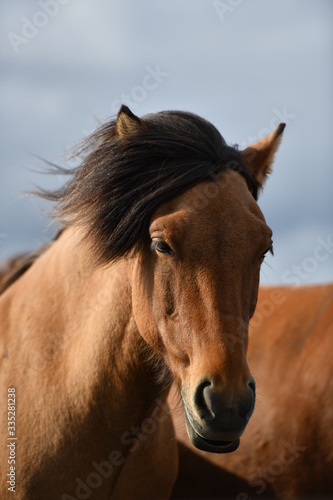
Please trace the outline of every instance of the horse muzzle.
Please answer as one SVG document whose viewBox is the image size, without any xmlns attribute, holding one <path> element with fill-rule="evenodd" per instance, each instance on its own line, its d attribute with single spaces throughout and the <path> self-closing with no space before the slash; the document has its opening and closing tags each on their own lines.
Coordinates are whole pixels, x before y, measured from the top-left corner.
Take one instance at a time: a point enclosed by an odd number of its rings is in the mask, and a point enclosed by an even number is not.
<svg viewBox="0 0 333 500">
<path fill-rule="evenodd" d="M 231 406 L 226 404 L 227 399 L 226 395 L 220 390 L 208 379 L 204 379 L 196 386 L 192 400 L 192 404 L 188 404 L 188 399 L 186 395 L 186 390 L 182 389 L 186 425 L 188 434 L 191 441 L 194 446 L 201 450 L 216 453 L 227 453 L 235 451 L 238 447 L 240 442 L 240 438 L 253 412 L 255 404 L 255 380 L 251 378 L 245 390 L 238 399 L 238 403 Z"/>
</svg>

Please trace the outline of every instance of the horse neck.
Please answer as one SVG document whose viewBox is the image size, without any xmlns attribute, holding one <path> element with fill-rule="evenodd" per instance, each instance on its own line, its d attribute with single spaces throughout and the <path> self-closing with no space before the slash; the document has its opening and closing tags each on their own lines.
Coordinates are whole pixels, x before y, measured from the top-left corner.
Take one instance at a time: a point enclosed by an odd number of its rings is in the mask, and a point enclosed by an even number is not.
<svg viewBox="0 0 333 500">
<path fill-rule="evenodd" d="M 173 429 L 165 399 L 167 394 L 157 382 L 152 363 L 146 364 L 147 348 L 137 329 L 133 316 L 131 298 L 132 262 L 124 260 L 103 268 L 93 267 L 94 256 L 85 243 L 80 244 L 81 235 L 68 228 L 0 298 L 1 331 L 0 336 L 0 386 L 15 387 L 21 410 L 17 416 L 17 426 L 20 430 L 19 460 L 22 480 L 20 495 L 36 498 L 59 498 L 64 491 L 74 493 L 77 478 L 87 478 L 94 470 L 94 465 L 108 462 L 113 471 L 103 482 L 93 498 L 112 498 L 134 498 L 137 491 L 145 491 L 141 498 L 155 498 L 158 492 L 150 490 L 164 482 L 166 491 L 170 492 L 176 473 L 176 441 L 170 439 Z M 154 477 L 155 482 L 147 481 L 147 477 Z"/>
<path fill-rule="evenodd" d="M 143 419 L 152 409 L 161 389 L 155 381 L 153 367 L 146 363 L 148 349 L 138 331 L 133 317 L 131 301 L 131 261 L 123 259 L 116 263 L 105 267 L 95 267 L 94 255 L 78 230 L 68 228 L 11 289 L 15 296 L 13 307 L 19 310 L 20 323 L 28 324 L 30 329 L 31 369 L 43 374 L 50 382 L 62 380 L 74 398 L 77 412 L 94 412 L 97 406 L 102 419 L 111 423 L 119 422 L 125 427 Z"/>
</svg>

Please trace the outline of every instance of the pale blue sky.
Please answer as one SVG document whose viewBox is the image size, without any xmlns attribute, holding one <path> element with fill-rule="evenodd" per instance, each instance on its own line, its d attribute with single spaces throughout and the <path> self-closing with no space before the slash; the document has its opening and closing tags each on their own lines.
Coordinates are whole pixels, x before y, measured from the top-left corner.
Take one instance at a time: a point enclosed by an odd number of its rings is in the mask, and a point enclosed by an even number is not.
<svg viewBox="0 0 333 500">
<path fill-rule="evenodd" d="M 263 267 L 262 282 L 273 283 L 333 281 L 333 250 L 329 244 L 333 239 L 333 172 L 331 156 L 332 120 L 333 56 L 333 2 L 326 0 L 255 0 L 248 1 L 166 0 L 124 1 L 90 0 L 2 0 L 0 8 L 1 47 L 0 52 L 1 75 L 0 86 L 0 257 L 4 258 L 14 253 L 34 249 L 51 236 L 52 229 L 46 230 L 47 221 L 38 208 L 39 200 L 19 196 L 35 184 L 51 187 L 60 185 L 63 179 L 47 177 L 33 173 L 31 169 L 42 166 L 28 155 L 27 149 L 59 163 L 67 149 L 96 127 L 92 114 L 102 121 L 114 114 L 121 100 L 130 105 L 135 113 L 140 115 L 165 109 L 181 109 L 198 113 L 214 123 L 228 142 L 244 146 L 254 139 L 269 132 L 279 121 L 287 121 L 284 139 L 276 158 L 275 169 L 259 202 L 268 222 L 274 231 L 275 256 Z"/>
</svg>

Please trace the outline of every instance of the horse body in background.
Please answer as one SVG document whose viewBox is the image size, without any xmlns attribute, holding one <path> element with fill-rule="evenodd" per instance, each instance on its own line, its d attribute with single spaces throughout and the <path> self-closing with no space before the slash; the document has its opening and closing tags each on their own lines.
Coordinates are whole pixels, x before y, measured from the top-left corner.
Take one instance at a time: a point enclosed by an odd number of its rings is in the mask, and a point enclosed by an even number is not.
<svg viewBox="0 0 333 500">
<path fill-rule="evenodd" d="M 272 248 L 271 232 L 254 198 L 268 173 L 285 125 L 280 125 L 274 133 L 241 153 L 227 146 L 215 127 L 197 116 L 179 112 L 163 112 L 140 119 L 123 106 L 116 121 L 101 127 L 84 145 L 85 159 L 64 189 L 47 196 L 57 202 L 57 212 L 64 225 L 60 236 L 33 260 L 19 269 L 5 282 L 0 299 L 1 334 L 0 338 L 1 430 L 7 429 L 7 401 L 15 399 L 15 425 L 9 425 L 15 458 L 14 488 L 19 498 L 35 499 L 112 498 L 169 498 L 178 472 L 177 444 L 166 400 L 171 381 L 175 380 L 181 393 L 187 430 L 192 444 L 200 449 L 221 454 L 235 450 L 254 409 L 256 387 L 246 359 L 248 323 L 256 307 L 260 267 L 266 252 Z M 1 498 L 7 498 L 8 447 L 5 438 L 1 444 Z M 233 338 L 243 339 L 235 344 Z"/>
<path fill-rule="evenodd" d="M 264 497 L 321 499 L 332 498 L 333 490 L 333 369 L 332 358 L 333 312 L 333 284 L 320 286 L 261 288 L 256 312 L 250 324 L 249 337 L 249 363 L 257 381 L 258 393 L 256 411 L 243 435 L 239 449 L 227 457 L 196 451 L 197 459 L 192 452 L 184 426 L 182 413 L 178 408 L 173 412 L 177 438 L 182 442 L 179 474 L 172 498 L 221 498 L 225 496 L 245 500 Z M 193 478 L 198 477 L 203 468 L 202 459 L 205 459 L 205 491 Z M 229 485 L 233 473 L 245 482 L 239 485 L 235 480 Z"/>
</svg>

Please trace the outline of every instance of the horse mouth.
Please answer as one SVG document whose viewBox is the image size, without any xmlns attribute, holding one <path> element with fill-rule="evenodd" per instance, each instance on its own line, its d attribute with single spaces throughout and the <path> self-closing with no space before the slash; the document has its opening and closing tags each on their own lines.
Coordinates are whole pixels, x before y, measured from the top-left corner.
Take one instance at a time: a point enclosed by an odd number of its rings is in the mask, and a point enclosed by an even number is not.
<svg viewBox="0 0 333 500">
<path fill-rule="evenodd" d="M 191 423 L 187 415 L 186 408 L 185 410 L 185 419 L 187 431 L 191 442 L 195 447 L 203 451 L 221 454 L 224 453 L 230 453 L 234 451 L 238 448 L 240 443 L 240 438 L 233 441 L 227 441 L 215 440 L 207 439 L 198 434 Z"/>
</svg>

